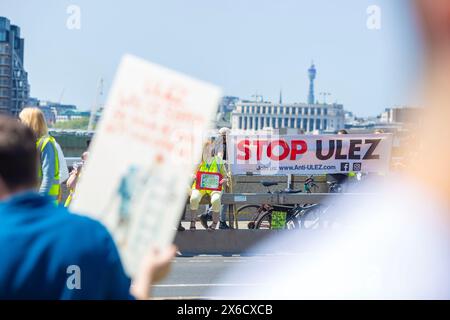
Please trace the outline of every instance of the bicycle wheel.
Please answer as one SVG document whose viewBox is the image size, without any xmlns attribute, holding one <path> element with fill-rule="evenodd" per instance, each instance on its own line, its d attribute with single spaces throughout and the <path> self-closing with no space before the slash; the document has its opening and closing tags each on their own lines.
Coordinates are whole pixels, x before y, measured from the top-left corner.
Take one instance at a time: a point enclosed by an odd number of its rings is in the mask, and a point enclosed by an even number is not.
<svg viewBox="0 0 450 320">
<path fill-rule="evenodd" d="M 255 229 L 272 229 L 272 213 L 273 212 L 269 211 L 268 212 L 262 213 L 256 222 Z M 299 229 L 300 225 L 295 215 L 290 213 L 286 213 L 286 220 L 284 228 L 290 230 Z"/>
<path fill-rule="evenodd" d="M 305 208 L 299 217 L 301 229 L 316 229 L 318 228 L 320 224 L 320 220 L 322 213 L 322 206 L 318 204 L 319 205 L 313 205 L 307 208 Z"/>
<path fill-rule="evenodd" d="M 255 229 L 265 229 L 263 230 L 271 229 L 272 223 L 272 215 L 270 211 L 268 211 L 266 212 L 261 214 L 259 218 L 256 220 L 255 225 Z"/>
<path fill-rule="evenodd" d="M 258 216 L 258 212 L 261 206 L 257 205 L 246 205 L 237 209 L 236 214 L 237 212 L 237 217 L 246 218 L 251 221 L 247 224 L 249 229 L 254 229 L 256 224 L 255 220 L 256 220 Z"/>
<path fill-rule="evenodd" d="M 286 222 L 286 229 L 291 230 L 300 229 L 300 224 L 298 219 L 296 215 L 288 213 L 287 215 Z"/>
</svg>

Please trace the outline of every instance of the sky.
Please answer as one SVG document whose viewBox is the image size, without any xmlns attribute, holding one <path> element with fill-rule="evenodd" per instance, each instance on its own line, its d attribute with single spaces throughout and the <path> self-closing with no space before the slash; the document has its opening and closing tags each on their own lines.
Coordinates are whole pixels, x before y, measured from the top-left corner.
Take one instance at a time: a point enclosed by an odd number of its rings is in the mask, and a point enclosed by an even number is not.
<svg viewBox="0 0 450 320">
<path fill-rule="evenodd" d="M 265 100 L 277 101 L 282 89 L 284 102 L 306 102 L 308 92 L 307 70 L 313 60 L 317 68 L 316 87 L 316 100 L 324 101 L 319 92 L 330 92 L 327 102 L 343 103 L 345 109 L 361 116 L 373 116 L 394 105 L 413 105 L 415 100 L 414 82 L 420 69 L 420 45 L 408 0 L 340 0 L 163 0 L 70 0 L 0 0 L 0 16 L 4 16 L 20 27 L 25 41 L 25 67 L 28 72 L 32 97 L 77 105 L 82 110 L 90 109 L 95 101 L 98 79 L 103 77 L 105 85 L 105 99 L 121 56 L 130 53 L 222 87 L 225 94 L 247 99 L 256 93 L 263 95 Z M 372 16 L 365 11 L 371 4 L 380 7 L 380 29 L 368 29 L 367 20 Z M 69 29 L 66 22 L 72 15 L 66 11 L 71 4 L 80 8 L 80 29 Z"/>
</svg>

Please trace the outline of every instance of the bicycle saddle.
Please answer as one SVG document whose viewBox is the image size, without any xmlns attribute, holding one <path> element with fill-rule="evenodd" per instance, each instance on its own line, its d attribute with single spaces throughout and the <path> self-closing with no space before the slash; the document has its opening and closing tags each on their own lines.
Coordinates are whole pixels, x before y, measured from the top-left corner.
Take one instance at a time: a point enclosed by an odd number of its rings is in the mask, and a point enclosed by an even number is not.
<svg viewBox="0 0 450 320">
<path fill-rule="evenodd" d="M 262 181 L 261 184 L 266 187 L 268 187 L 278 185 L 278 183 L 276 182 Z"/>
</svg>

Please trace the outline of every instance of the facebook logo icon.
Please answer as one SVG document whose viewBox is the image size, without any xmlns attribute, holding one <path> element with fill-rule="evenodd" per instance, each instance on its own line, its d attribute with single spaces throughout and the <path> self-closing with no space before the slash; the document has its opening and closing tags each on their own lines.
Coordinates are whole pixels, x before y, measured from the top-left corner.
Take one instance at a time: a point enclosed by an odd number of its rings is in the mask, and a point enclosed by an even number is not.
<svg viewBox="0 0 450 320">
<path fill-rule="evenodd" d="M 348 162 L 345 162 L 341 163 L 341 171 L 343 171 L 348 172 L 350 168 L 350 164 Z"/>
</svg>

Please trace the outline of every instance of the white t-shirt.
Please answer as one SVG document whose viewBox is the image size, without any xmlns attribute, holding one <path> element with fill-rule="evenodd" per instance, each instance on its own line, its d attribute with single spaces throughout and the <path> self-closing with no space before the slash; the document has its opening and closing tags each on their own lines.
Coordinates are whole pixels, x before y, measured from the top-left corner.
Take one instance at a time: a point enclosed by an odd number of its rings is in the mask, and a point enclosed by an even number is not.
<svg viewBox="0 0 450 320">
<path fill-rule="evenodd" d="M 68 167 L 62 149 L 58 143 L 57 142 L 55 143 L 58 154 L 59 164 L 59 176 L 60 178 L 59 183 L 61 184 L 65 182 L 69 177 Z"/>
<path fill-rule="evenodd" d="M 449 210 L 439 204 L 432 194 L 432 186 L 426 190 L 414 185 L 406 177 L 390 177 L 390 181 L 399 182 L 389 185 L 382 183 L 366 183 L 360 191 L 367 192 L 379 191 L 376 196 L 357 202 L 339 201 L 325 213 L 336 220 L 334 227 L 306 232 L 302 230 L 295 232 L 289 231 L 267 240 L 255 249 L 276 252 L 281 255 L 239 268 L 232 269 L 220 282 L 229 283 L 239 279 L 249 285 L 238 290 L 234 287 L 223 287 L 211 293 L 211 296 L 235 299 L 450 299 L 450 237 Z"/>
</svg>

